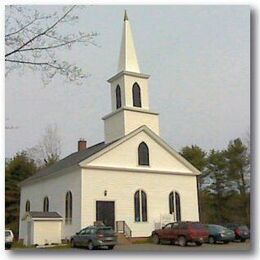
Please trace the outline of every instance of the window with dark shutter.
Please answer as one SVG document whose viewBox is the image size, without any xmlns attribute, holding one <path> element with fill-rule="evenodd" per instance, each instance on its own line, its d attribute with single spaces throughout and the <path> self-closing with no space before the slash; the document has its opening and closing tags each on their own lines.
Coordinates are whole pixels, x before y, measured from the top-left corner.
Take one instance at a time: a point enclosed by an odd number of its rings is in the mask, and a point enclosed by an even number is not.
<svg viewBox="0 0 260 260">
<path fill-rule="evenodd" d="M 147 144 L 143 142 L 139 145 L 138 150 L 138 164 L 141 165 L 145 165 L 149 166 L 150 165 L 149 160 L 149 150 L 147 145 L 145 145 Z"/>
<path fill-rule="evenodd" d="M 180 197 L 178 193 L 176 191 L 175 193 L 176 208 L 176 221 L 181 221 L 181 210 Z"/>
<path fill-rule="evenodd" d="M 147 202 L 146 193 L 143 191 L 141 191 L 142 205 L 142 221 L 145 222 L 147 221 Z"/>
<path fill-rule="evenodd" d="M 172 214 L 173 214 L 175 210 L 174 209 L 174 194 L 172 191 L 169 196 L 169 213 Z"/>
<path fill-rule="evenodd" d="M 44 200 L 43 206 L 43 210 L 44 212 L 48 212 L 49 210 L 49 201 L 48 197 L 45 197 Z"/>
<path fill-rule="evenodd" d="M 122 106 L 121 101 L 121 89 L 119 85 L 117 85 L 116 90 L 116 107 L 117 109 L 121 107 Z"/>
<path fill-rule="evenodd" d="M 174 215 L 175 222 L 176 221 L 181 221 L 181 209 L 180 196 L 178 192 L 171 192 L 169 195 L 169 213 Z"/>
<path fill-rule="evenodd" d="M 135 220 L 136 222 L 140 222 L 140 196 L 139 191 L 137 191 L 134 196 L 134 200 L 135 216 Z"/>
<path fill-rule="evenodd" d="M 147 220 L 147 197 L 145 192 L 141 190 L 139 190 L 135 192 L 134 196 L 134 200 L 135 216 L 135 221 L 138 222 L 146 222 Z"/>
<path fill-rule="evenodd" d="M 28 200 L 27 199 L 25 207 L 25 211 L 28 212 L 30 211 L 30 201 Z"/>
<path fill-rule="evenodd" d="M 133 106 L 136 107 L 141 107 L 141 91 L 139 85 L 136 83 L 134 83 L 132 90 L 133 102 Z"/>
<path fill-rule="evenodd" d="M 71 191 L 69 191 L 66 193 L 65 204 L 65 223 L 67 224 L 71 224 L 72 222 L 72 195 Z"/>
</svg>

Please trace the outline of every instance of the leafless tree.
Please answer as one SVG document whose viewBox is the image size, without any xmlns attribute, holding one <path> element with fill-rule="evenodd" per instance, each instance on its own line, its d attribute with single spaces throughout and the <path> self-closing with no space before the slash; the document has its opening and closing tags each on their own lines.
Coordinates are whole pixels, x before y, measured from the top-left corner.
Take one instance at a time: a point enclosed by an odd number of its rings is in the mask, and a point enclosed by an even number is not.
<svg viewBox="0 0 260 260">
<path fill-rule="evenodd" d="M 43 81 L 46 85 L 57 74 L 64 76 L 66 80 L 81 83 L 88 75 L 78 66 L 60 58 L 57 51 L 66 48 L 71 49 L 73 45 L 78 44 L 88 45 L 91 44 L 96 45 L 94 39 L 98 34 L 94 32 L 88 33 L 79 31 L 75 32 L 75 29 L 70 31 L 68 24 L 75 25 L 79 18 L 75 13 L 76 8 L 85 8 L 82 6 L 65 6 L 59 10 L 52 13 L 45 14 L 36 7 L 11 5 L 6 7 L 5 26 L 5 49 L 6 75 L 15 70 L 31 69 L 34 71 L 41 71 Z"/>
<path fill-rule="evenodd" d="M 20 128 L 19 127 L 14 125 L 8 124 L 6 122 L 5 127 L 6 130 L 12 130 Z M 5 122 L 9 121 L 9 118 L 7 118 L 6 117 Z"/>
<path fill-rule="evenodd" d="M 43 137 L 39 143 L 33 147 L 27 150 L 27 152 L 28 156 L 34 160 L 39 167 L 44 166 L 50 165 L 56 162 L 60 159 L 61 151 L 61 138 L 60 138 L 57 126 L 56 126 L 51 125 L 46 128 L 45 133 Z"/>
</svg>

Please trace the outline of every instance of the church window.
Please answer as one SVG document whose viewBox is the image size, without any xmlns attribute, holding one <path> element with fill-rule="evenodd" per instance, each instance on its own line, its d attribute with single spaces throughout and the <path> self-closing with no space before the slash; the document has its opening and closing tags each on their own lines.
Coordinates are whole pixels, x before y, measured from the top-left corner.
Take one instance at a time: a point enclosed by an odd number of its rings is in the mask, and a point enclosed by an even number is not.
<svg viewBox="0 0 260 260">
<path fill-rule="evenodd" d="M 176 221 L 181 221 L 181 209 L 180 200 L 180 196 L 178 192 L 171 192 L 169 195 L 169 213 L 172 214 L 173 214 L 175 222 Z"/>
<path fill-rule="evenodd" d="M 49 210 L 49 201 L 48 197 L 45 197 L 44 200 L 43 206 L 43 210 L 44 212 L 48 212 Z"/>
<path fill-rule="evenodd" d="M 150 165 L 149 160 L 149 150 L 147 145 L 145 145 L 147 144 L 143 142 L 139 145 L 138 150 L 138 164 L 141 165 L 145 165 L 149 166 Z"/>
<path fill-rule="evenodd" d="M 138 222 L 146 222 L 147 220 L 147 198 L 146 194 L 143 190 L 139 190 L 135 192 L 134 196 L 134 200 L 135 216 L 135 221 Z"/>
<path fill-rule="evenodd" d="M 140 196 L 139 191 L 137 191 L 134 196 L 134 200 L 135 214 L 135 220 L 136 222 L 140 222 Z"/>
<path fill-rule="evenodd" d="M 65 204 L 65 223 L 70 224 L 72 223 L 72 195 L 71 191 L 69 191 L 66 193 Z"/>
<path fill-rule="evenodd" d="M 116 107 L 117 109 L 121 107 L 122 103 L 121 105 L 121 90 L 119 85 L 117 85 L 116 90 Z"/>
<path fill-rule="evenodd" d="M 28 200 L 27 199 L 25 207 L 25 211 L 28 212 L 30 211 L 30 201 Z"/>
<path fill-rule="evenodd" d="M 139 85 L 136 83 L 134 83 L 132 90 L 133 102 L 133 106 L 136 107 L 141 107 L 141 91 Z"/>
</svg>

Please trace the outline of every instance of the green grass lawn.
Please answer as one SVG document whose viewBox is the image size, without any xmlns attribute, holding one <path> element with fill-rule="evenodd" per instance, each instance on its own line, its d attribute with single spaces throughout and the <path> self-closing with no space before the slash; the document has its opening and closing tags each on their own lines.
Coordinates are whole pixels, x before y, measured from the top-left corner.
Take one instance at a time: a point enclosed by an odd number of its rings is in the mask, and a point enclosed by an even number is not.
<svg viewBox="0 0 260 260">
<path fill-rule="evenodd" d="M 29 246 L 26 246 L 19 242 L 14 242 L 11 249 L 20 249 L 25 248 L 23 249 L 29 248 L 33 249 L 33 248 L 37 249 L 37 247 L 33 245 Z M 56 245 L 50 245 L 50 247 L 48 247 L 48 244 L 46 248 L 51 249 L 66 249 L 71 248 L 70 244 L 58 244 Z"/>
<path fill-rule="evenodd" d="M 132 241 L 132 244 L 147 244 L 152 243 L 152 241 L 150 237 L 148 238 L 142 239 L 134 241 Z"/>
</svg>

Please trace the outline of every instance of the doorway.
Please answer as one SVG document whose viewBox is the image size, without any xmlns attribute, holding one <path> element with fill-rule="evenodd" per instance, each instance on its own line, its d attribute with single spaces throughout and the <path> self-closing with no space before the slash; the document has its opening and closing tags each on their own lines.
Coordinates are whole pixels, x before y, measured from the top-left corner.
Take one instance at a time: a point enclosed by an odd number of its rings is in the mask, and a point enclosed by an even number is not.
<svg viewBox="0 0 260 260">
<path fill-rule="evenodd" d="M 115 224 L 115 210 L 114 201 L 96 201 L 96 221 L 101 221 L 107 226 L 111 226 L 114 230 Z"/>
</svg>

